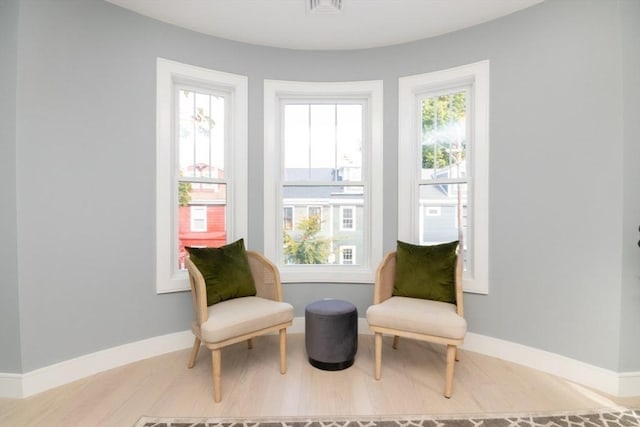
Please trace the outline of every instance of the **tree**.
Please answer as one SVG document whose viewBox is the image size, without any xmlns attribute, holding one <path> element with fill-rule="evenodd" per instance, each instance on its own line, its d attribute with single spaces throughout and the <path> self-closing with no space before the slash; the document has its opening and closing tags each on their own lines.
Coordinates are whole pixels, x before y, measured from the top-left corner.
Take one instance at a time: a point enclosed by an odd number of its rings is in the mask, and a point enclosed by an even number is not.
<svg viewBox="0 0 640 427">
<path fill-rule="evenodd" d="M 181 207 L 188 206 L 191 200 L 191 196 L 190 193 L 192 189 L 191 183 L 187 182 L 179 182 L 179 186 L 178 190 L 179 196 L 179 206 Z"/>
<path fill-rule="evenodd" d="M 463 141 L 455 135 L 461 131 L 457 129 L 466 117 L 466 92 L 460 92 L 437 96 L 426 99 L 422 102 L 422 132 L 425 137 L 422 147 L 422 167 L 425 169 L 442 168 L 451 164 L 460 162 L 464 158 Z"/>
<path fill-rule="evenodd" d="M 319 216 L 310 216 L 299 221 L 296 227 L 297 232 L 295 237 L 285 232 L 284 235 L 284 253 L 289 264 L 326 264 L 329 253 L 329 240 L 318 236 L 321 228 L 321 222 Z"/>
</svg>

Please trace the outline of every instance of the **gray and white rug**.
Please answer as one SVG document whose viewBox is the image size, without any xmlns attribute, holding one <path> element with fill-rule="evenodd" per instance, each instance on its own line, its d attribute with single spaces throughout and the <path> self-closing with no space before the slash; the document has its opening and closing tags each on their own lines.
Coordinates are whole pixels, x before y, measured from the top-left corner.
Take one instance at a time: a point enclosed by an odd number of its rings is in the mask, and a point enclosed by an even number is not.
<svg viewBox="0 0 640 427">
<path fill-rule="evenodd" d="M 617 411 L 528 415 L 480 416 L 465 417 L 461 416 L 422 416 L 372 417 L 362 416 L 349 418 L 337 417 L 297 417 L 241 419 L 237 418 L 176 418 L 142 417 L 133 427 L 625 427 L 640 426 L 640 410 Z"/>
</svg>

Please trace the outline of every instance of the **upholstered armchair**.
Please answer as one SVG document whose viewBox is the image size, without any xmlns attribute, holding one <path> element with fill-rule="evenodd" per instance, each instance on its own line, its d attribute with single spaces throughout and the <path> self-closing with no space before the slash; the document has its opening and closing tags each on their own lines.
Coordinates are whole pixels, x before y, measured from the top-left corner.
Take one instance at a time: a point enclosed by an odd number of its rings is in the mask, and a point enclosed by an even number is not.
<svg viewBox="0 0 640 427">
<path fill-rule="evenodd" d="M 455 360 L 459 360 L 457 347 L 462 344 L 466 333 L 467 324 L 463 316 L 463 299 L 461 278 L 462 272 L 462 264 L 461 257 L 453 256 L 451 264 L 451 277 L 454 282 L 449 302 L 432 300 L 424 296 L 420 297 L 402 296 L 394 282 L 396 278 L 397 252 L 387 254 L 379 265 L 376 273 L 373 305 L 369 307 L 366 314 L 369 327 L 374 333 L 375 378 L 380 381 L 382 360 L 382 335 L 387 334 L 394 336 L 392 347 L 397 350 L 400 337 L 446 345 L 446 370 L 444 394 L 446 398 L 451 398 Z M 417 275 L 414 270 L 407 273 Z M 429 263 L 429 257 L 422 262 Z"/>
<path fill-rule="evenodd" d="M 191 259 L 193 255 L 186 259 L 186 264 L 189 274 L 195 318 L 192 324 L 192 329 L 195 339 L 188 365 L 189 369 L 194 366 L 201 343 L 211 350 L 214 396 L 214 402 L 221 401 L 221 348 L 246 340 L 250 350 L 253 346 L 252 339 L 258 336 L 278 332 L 280 351 L 280 374 L 286 374 L 286 328 L 291 326 L 294 312 L 291 305 L 282 301 L 282 292 L 279 273 L 276 266 L 260 254 L 252 251 L 246 251 L 246 255 L 255 287 L 255 295 L 233 297 L 207 305 L 211 300 L 211 293 L 208 293 L 206 282 L 202 272 Z"/>
</svg>

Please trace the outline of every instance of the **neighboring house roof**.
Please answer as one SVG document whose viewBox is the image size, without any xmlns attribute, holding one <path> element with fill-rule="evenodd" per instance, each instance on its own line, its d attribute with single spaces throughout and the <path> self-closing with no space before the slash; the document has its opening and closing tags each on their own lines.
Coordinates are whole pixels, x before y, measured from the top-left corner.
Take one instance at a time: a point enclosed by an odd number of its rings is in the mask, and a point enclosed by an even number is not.
<svg viewBox="0 0 640 427">
<path fill-rule="evenodd" d="M 286 183 L 291 183 L 292 185 L 283 187 L 283 197 L 285 200 L 306 199 L 337 200 L 357 197 L 362 199 L 362 191 L 352 191 L 350 190 L 359 187 L 335 186 L 316 186 L 296 185 L 294 184 L 309 182 L 341 182 L 341 170 L 329 168 L 317 168 L 313 169 L 303 168 L 286 168 L 285 173 Z"/>
</svg>

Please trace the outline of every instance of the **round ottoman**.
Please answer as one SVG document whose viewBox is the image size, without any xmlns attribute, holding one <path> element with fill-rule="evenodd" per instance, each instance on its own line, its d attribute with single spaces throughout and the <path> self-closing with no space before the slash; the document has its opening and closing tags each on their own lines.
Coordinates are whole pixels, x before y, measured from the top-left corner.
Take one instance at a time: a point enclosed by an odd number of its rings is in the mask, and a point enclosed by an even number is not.
<svg viewBox="0 0 640 427">
<path fill-rule="evenodd" d="M 316 368 L 332 371 L 346 369 L 352 365 L 357 351 L 357 309 L 351 302 L 335 299 L 325 299 L 308 304 L 305 309 L 305 339 L 306 349 L 309 361 Z"/>
</svg>

